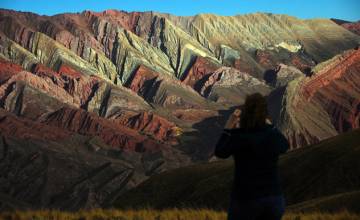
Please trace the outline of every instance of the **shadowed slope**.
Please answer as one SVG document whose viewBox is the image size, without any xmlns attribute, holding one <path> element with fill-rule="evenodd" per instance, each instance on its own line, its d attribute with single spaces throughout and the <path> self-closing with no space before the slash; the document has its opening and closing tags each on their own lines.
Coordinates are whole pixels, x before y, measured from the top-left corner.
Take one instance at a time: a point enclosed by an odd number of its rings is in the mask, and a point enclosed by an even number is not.
<svg viewBox="0 0 360 220">
<path fill-rule="evenodd" d="M 341 193 L 351 192 L 359 189 L 360 164 L 358 160 L 359 156 L 360 142 L 360 130 L 356 130 L 324 141 L 319 144 L 294 151 L 282 156 L 280 160 L 280 168 L 283 185 L 288 206 L 309 200 Z M 181 207 L 207 207 L 223 209 L 227 207 L 231 185 L 233 164 L 230 160 L 226 160 L 182 168 L 166 172 L 156 175 L 132 190 L 119 197 L 115 205 L 117 207 L 151 207 L 158 208 Z M 346 204 L 336 203 L 338 204 L 332 208 L 336 209 L 357 207 L 355 203 L 350 207 L 345 206 Z M 356 199 L 358 194 L 354 194 L 354 202 Z"/>
</svg>

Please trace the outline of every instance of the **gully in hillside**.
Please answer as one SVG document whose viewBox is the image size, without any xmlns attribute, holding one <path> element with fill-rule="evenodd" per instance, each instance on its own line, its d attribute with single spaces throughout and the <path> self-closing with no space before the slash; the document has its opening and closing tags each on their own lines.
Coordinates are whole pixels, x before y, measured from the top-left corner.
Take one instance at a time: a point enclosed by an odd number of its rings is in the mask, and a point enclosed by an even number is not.
<svg viewBox="0 0 360 220">
<path fill-rule="evenodd" d="M 231 201 L 228 214 L 228 220 L 255 220 L 259 219 L 276 220 L 280 220 L 284 212 L 285 206 L 284 198 L 282 192 L 278 172 L 278 159 L 279 155 L 286 152 L 289 147 L 288 141 L 279 131 L 270 124 L 267 118 L 267 106 L 265 98 L 261 95 L 257 93 L 247 97 L 244 106 L 242 110 L 238 109 L 231 115 L 219 140 L 216 146 L 215 155 L 220 158 L 227 158 L 232 155 L 235 161 L 235 175 L 231 197 Z"/>
</svg>

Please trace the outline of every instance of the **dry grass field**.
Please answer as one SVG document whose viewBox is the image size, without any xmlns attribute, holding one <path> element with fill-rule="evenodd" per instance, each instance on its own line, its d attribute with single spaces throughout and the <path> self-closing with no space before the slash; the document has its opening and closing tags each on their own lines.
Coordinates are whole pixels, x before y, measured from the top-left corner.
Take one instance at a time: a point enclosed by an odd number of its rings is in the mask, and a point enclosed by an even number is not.
<svg viewBox="0 0 360 220">
<path fill-rule="evenodd" d="M 226 214 L 225 212 L 202 209 L 171 209 L 159 211 L 159 210 L 144 209 L 140 210 L 107 210 L 96 209 L 92 210 L 82 211 L 71 213 L 72 212 L 50 211 L 17 211 L 0 213 L 0 219 L 3 220 L 108 220 L 112 219 L 117 220 L 226 220 Z M 304 213 L 287 213 L 282 220 L 356 220 L 360 219 L 360 214 L 353 214 L 346 211 L 335 213 L 322 213 L 318 212 Z"/>
</svg>

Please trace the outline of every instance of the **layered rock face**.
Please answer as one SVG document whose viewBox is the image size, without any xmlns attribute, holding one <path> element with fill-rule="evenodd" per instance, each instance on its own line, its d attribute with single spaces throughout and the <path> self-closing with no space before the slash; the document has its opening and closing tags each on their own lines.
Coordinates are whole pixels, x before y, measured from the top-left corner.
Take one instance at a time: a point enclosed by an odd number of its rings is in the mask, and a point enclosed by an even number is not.
<svg viewBox="0 0 360 220">
<path fill-rule="evenodd" d="M 360 50 L 356 49 L 335 57 L 326 63 L 326 66 L 318 66 L 315 70 L 315 75 L 312 80 L 306 83 L 302 90 L 307 98 L 314 100 L 322 105 L 323 107 L 331 117 L 333 126 L 340 132 L 344 132 L 359 127 L 359 123 L 360 91 L 359 87 L 360 77 Z"/>
<path fill-rule="evenodd" d="M 293 147 L 297 147 L 316 142 L 320 140 L 328 138 L 342 132 L 348 131 L 359 127 L 360 77 L 359 79 L 360 67 L 360 49 L 348 51 L 316 66 L 313 70 L 313 75 L 310 77 L 301 76 L 289 83 L 285 88 L 281 88 L 273 92 L 269 99 L 273 108 L 276 108 L 276 103 L 282 105 L 279 111 L 275 111 L 273 115 L 279 126 L 289 139 Z"/>
<path fill-rule="evenodd" d="M 337 19 L 332 19 L 332 21 L 338 24 L 339 25 L 340 25 L 346 29 L 354 33 L 355 34 L 360 35 L 360 21 L 355 22 L 351 22 Z"/>
<path fill-rule="evenodd" d="M 77 210 L 84 208 L 109 207 L 114 199 L 122 192 L 136 185 L 153 173 L 161 170 L 164 163 L 172 164 L 173 168 L 178 167 L 180 163 L 186 163 L 186 158 L 182 157 L 180 153 L 175 157 L 173 149 L 162 149 L 165 155 L 173 154 L 173 159 L 168 160 L 158 151 L 148 151 L 139 147 L 140 154 L 120 151 L 109 146 L 95 136 L 91 137 L 78 134 L 55 126 L 47 125 L 22 118 L 15 117 L 1 110 L 1 129 L 0 152 L 1 160 L 0 165 L 1 171 L 1 209 L 24 209 L 29 208 L 38 209 L 42 207 L 53 208 L 65 210 Z M 141 161 L 138 165 L 133 161 Z"/>
<path fill-rule="evenodd" d="M 208 76 L 204 77 L 203 83 L 199 85 L 199 92 L 204 96 L 213 101 L 224 104 L 228 104 L 233 103 L 239 105 L 243 103 L 245 99 L 246 95 L 257 92 L 267 95 L 269 93 L 270 89 L 265 83 L 250 75 L 232 68 L 227 67 L 223 67 Z"/>
<path fill-rule="evenodd" d="M 63 65 L 58 72 L 39 64 L 34 65 L 30 73 L 20 66 L 1 59 L 0 96 L 1 103 L 0 122 L 0 131 L 3 142 L 1 146 L 2 158 L 0 165 L 2 171 L 1 192 L 7 194 L 1 200 L 1 207 L 5 208 L 34 207 L 32 208 L 49 207 L 71 210 L 88 207 L 103 207 L 112 203 L 113 196 L 139 183 L 150 175 L 191 162 L 189 157 L 171 146 L 178 145 L 177 135 L 178 127 L 167 119 L 154 113 L 148 112 L 151 108 L 145 101 L 130 90 L 113 85 L 96 76 L 90 76 Z M 31 183 L 32 187 L 23 187 L 22 182 Z M 25 172 L 15 172 L 22 168 Z M 20 183 L 14 185 L 12 181 Z"/>
<path fill-rule="evenodd" d="M 95 68 L 97 73 L 117 83 L 125 83 L 139 65 L 143 64 L 158 72 L 172 75 L 179 79 L 185 79 L 191 68 L 195 69 L 198 62 L 208 65 L 205 72 L 212 71 L 212 66 L 221 64 L 234 67 L 242 71 L 258 76 L 271 66 L 262 60 L 263 52 L 272 62 L 293 63 L 297 65 L 313 65 L 311 61 L 321 62 L 347 49 L 355 47 L 360 41 L 360 37 L 350 33 L 330 20 L 300 20 L 293 17 L 282 15 L 262 14 L 228 17 L 212 15 L 200 15 L 192 17 L 178 17 L 165 14 L 153 13 L 131 13 L 109 10 L 99 13 L 88 11 L 78 14 L 65 14 L 49 17 L 26 13 L 2 10 L 0 19 L 2 32 L 10 39 L 30 51 L 39 51 L 38 45 L 47 44 L 49 39 L 44 39 L 43 34 L 50 37 L 88 62 L 87 71 L 92 72 Z M 69 63 L 68 55 L 60 57 Z M 46 50 L 55 50 L 56 46 Z M 204 62 L 205 57 L 208 63 Z"/>
<path fill-rule="evenodd" d="M 114 86 L 97 77 L 83 75 L 68 68 L 61 68 L 61 72 L 56 72 L 39 64 L 34 67 L 33 73 L 23 70 L 20 66 L 4 61 L 0 61 L 3 69 L 8 74 L 2 74 L 1 80 L 4 81 L 0 88 L 0 92 L 3 108 L 19 116 L 27 117 L 34 120 L 40 121 L 46 124 L 50 123 L 60 123 L 56 125 L 80 133 L 87 133 L 84 129 L 88 129 L 93 137 L 92 129 L 95 133 L 113 122 L 118 125 L 113 132 L 128 133 L 125 131 L 121 131 L 121 127 L 126 130 L 133 129 L 133 134 L 137 134 L 138 130 L 147 130 L 149 134 L 153 134 L 153 138 L 163 141 L 172 135 L 171 130 L 176 127 L 175 124 L 170 122 L 166 119 L 153 113 L 148 113 L 150 106 L 143 100 L 129 90 Z M 143 126 L 129 126 L 133 123 L 143 124 Z M 144 116 L 136 119 L 136 115 L 142 115 Z"/>
<path fill-rule="evenodd" d="M 290 82 L 295 79 L 302 76 L 306 75 L 309 76 L 311 75 L 311 70 L 309 74 L 305 74 L 295 67 L 294 66 L 290 66 L 283 64 L 279 64 L 276 68 L 267 70 L 264 74 L 264 78 L 267 83 L 268 84 L 273 87 L 277 88 L 285 86 Z"/>
<path fill-rule="evenodd" d="M 0 209 L 12 207 L 55 208 L 73 210 L 84 208 L 109 206 L 116 196 L 154 174 L 177 167 L 208 159 L 212 156 L 214 146 L 232 109 L 236 106 L 242 105 L 247 95 L 257 92 L 269 97 L 273 117 L 281 129 L 289 138 L 293 147 L 303 146 L 359 126 L 358 51 L 349 51 L 328 61 L 324 61 L 358 45 L 360 37 L 328 19 L 300 20 L 286 15 L 258 14 L 228 17 L 212 15 L 202 15 L 182 17 L 152 12 L 133 13 L 111 10 L 100 12 L 85 11 L 81 13 L 50 16 L 42 16 L 31 13 L 0 10 L 0 159 Z"/>
<path fill-rule="evenodd" d="M 342 24 L 343 27 L 354 33 L 358 35 L 360 35 L 360 21 L 352 23 L 346 23 Z"/>
</svg>

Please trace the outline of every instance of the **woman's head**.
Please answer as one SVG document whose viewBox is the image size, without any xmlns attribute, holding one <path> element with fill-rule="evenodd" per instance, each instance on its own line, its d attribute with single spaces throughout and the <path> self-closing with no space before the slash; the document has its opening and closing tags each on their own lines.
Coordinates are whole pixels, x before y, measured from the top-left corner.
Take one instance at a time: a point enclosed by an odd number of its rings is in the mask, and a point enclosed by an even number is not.
<svg viewBox="0 0 360 220">
<path fill-rule="evenodd" d="M 266 126 L 265 125 L 266 123 L 266 119 L 268 115 L 266 98 L 259 93 L 255 93 L 246 97 L 245 103 L 242 109 L 240 124 L 241 127 L 247 129 Z"/>
</svg>

